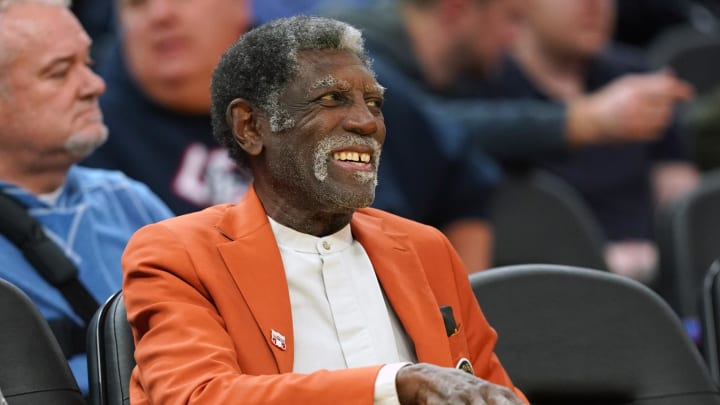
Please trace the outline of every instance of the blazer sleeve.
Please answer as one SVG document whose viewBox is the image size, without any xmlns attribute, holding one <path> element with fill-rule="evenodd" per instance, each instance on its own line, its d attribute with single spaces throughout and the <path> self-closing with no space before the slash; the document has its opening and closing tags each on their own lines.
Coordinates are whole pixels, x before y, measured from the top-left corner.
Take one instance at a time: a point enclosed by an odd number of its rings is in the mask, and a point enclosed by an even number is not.
<svg viewBox="0 0 720 405">
<path fill-rule="evenodd" d="M 290 374 L 249 375 L 244 373 L 237 360 L 237 351 L 258 349 L 251 347 L 242 347 L 242 342 L 233 341 L 197 273 L 189 248 L 167 227 L 161 223 L 142 228 L 130 240 L 123 257 L 123 291 L 129 319 L 133 332 L 136 346 L 135 356 L 137 363 L 131 379 L 131 399 L 134 404 L 282 404 L 295 403 L 372 405 L 375 379 L 380 366 L 330 371 L 322 370 L 309 374 Z"/>
</svg>

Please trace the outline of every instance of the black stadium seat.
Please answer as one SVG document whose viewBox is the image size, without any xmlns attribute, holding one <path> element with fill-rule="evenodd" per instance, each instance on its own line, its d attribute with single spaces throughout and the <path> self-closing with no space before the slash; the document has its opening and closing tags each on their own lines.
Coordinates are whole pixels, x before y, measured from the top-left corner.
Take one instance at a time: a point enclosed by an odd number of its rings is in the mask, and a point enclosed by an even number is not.
<svg viewBox="0 0 720 405">
<path fill-rule="evenodd" d="M 9 405 L 82 405 L 86 403 L 80 391 L 59 345 L 45 319 L 25 293 L 5 280 L 0 279 L 0 388 Z"/>
<path fill-rule="evenodd" d="M 488 320 L 499 334 L 496 352 L 515 384 L 526 394 L 533 405 L 601 405 L 720 405 L 720 394 L 699 353 L 674 312 L 659 296 L 638 282 L 606 272 L 566 266 L 529 264 L 492 269 L 472 274 L 470 278 L 474 292 Z"/>
<path fill-rule="evenodd" d="M 720 260 L 715 260 L 710 267 L 704 279 L 702 293 L 702 301 L 701 322 L 703 334 L 702 335 L 702 341 L 703 353 L 711 373 L 716 382 L 720 383 Z"/>
<path fill-rule="evenodd" d="M 701 286 L 705 275 L 712 262 L 720 256 L 720 168 L 710 172 L 704 173 L 701 182 L 697 188 L 674 202 L 660 217 L 657 236 L 661 256 L 660 291 L 681 317 L 696 317 L 699 312 Z"/>
<path fill-rule="evenodd" d="M 578 266 L 606 270 L 607 266 L 604 259 L 604 249 L 605 237 L 597 221 L 577 192 L 557 176 L 540 170 L 536 170 L 527 174 L 507 177 L 494 194 L 491 204 L 489 219 L 493 226 L 494 236 L 493 267 L 526 263 L 546 263 Z"/>
<path fill-rule="evenodd" d="M 134 355 L 134 343 L 132 333 L 127 318 L 125 306 L 121 292 L 117 292 L 106 301 L 94 316 L 88 331 L 88 369 L 90 385 L 90 399 L 92 405 L 129 405 L 129 386 L 130 376 L 135 364 Z"/>
</svg>

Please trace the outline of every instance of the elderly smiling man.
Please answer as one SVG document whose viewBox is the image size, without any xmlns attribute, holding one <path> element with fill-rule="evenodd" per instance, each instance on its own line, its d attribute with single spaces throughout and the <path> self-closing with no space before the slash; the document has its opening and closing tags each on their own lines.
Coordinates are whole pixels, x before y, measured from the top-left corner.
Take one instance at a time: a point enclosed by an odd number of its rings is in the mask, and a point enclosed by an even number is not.
<svg viewBox="0 0 720 405">
<path fill-rule="evenodd" d="M 255 179 L 250 191 L 238 205 L 220 205 L 143 228 L 131 240 L 123 258 L 125 299 L 136 342 L 137 365 L 131 380 L 132 404 L 394 404 L 523 404 L 523 395 L 515 389 L 492 350 L 497 337 L 484 318 L 472 294 L 465 269 L 449 242 L 438 230 L 368 207 L 373 201 L 385 128 L 382 114 L 383 88 L 377 83 L 364 52 L 359 30 L 331 19 L 298 17 L 271 22 L 244 35 L 223 57 L 214 74 L 212 86 L 214 131 L 240 165 L 248 167 Z"/>
</svg>

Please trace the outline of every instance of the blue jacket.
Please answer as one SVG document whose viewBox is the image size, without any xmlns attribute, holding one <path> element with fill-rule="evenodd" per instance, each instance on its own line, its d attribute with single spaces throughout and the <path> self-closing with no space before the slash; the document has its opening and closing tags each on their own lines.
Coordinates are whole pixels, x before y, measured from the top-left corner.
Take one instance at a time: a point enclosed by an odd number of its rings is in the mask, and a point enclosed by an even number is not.
<svg viewBox="0 0 720 405">
<path fill-rule="evenodd" d="M 120 259 L 128 239 L 139 227 L 173 216 L 167 206 L 144 185 L 128 178 L 123 173 L 75 166 L 70 169 L 64 186 L 55 203 L 51 206 L 27 191 L 12 184 L 0 181 L 0 189 L 21 201 L 29 210 L 30 215 L 43 225 L 46 233 L 66 254 L 78 268 L 80 281 L 100 304 L 121 288 L 122 274 Z M 26 260 L 20 250 L 4 236 L 0 236 L 0 277 L 17 286 L 27 294 L 48 320 L 63 318 L 71 319 L 79 325 L 83 323 L 59 291 L 48 283 Z M 70 358 L 69 363 L 82 391 L 88 393 L 87 368 L 85 353 Z"/>
</svg>

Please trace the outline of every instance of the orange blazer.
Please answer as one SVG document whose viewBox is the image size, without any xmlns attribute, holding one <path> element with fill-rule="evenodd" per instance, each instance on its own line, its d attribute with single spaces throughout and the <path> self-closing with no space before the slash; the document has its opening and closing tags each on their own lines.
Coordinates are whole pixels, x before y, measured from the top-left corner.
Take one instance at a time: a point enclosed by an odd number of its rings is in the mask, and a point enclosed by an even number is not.
<svg viewBox="0 0 720 405">
<path fill-rule="evenodd" d="M 132 405 L 159 404 L 343 404 L 372 405 L 375 379 L 381 365 L 333 371 L 319 370 L 310 374 L 293 373 L 294 346 L 289 293 L 280 254 L 265 212 L 252 186 L 244 199 L 237 205 L 220 205 L 144 227 L 131 238 L 123 257 L 123 293 L 135 340 L 137 365 L 131 377 L 131 401 Z M 413 343 L 419 361 L 454 368 L 462 358 L 470 359 L 476 376 L 515 389 L 493 351 L 497 335 L 486 321 L 474 297 L 464 268 L 449 242 L 438 230 L 374 209 L 361 209 L 354 214 L 351 223 L 352 233 L 367 251 L 384 292 Z M 458 331 L 447 337 L 439 306 L 452 306 Z M 282 349 L 270 342 L 272 329 L 285 336 L 286 348 Z"/>
</svg>

